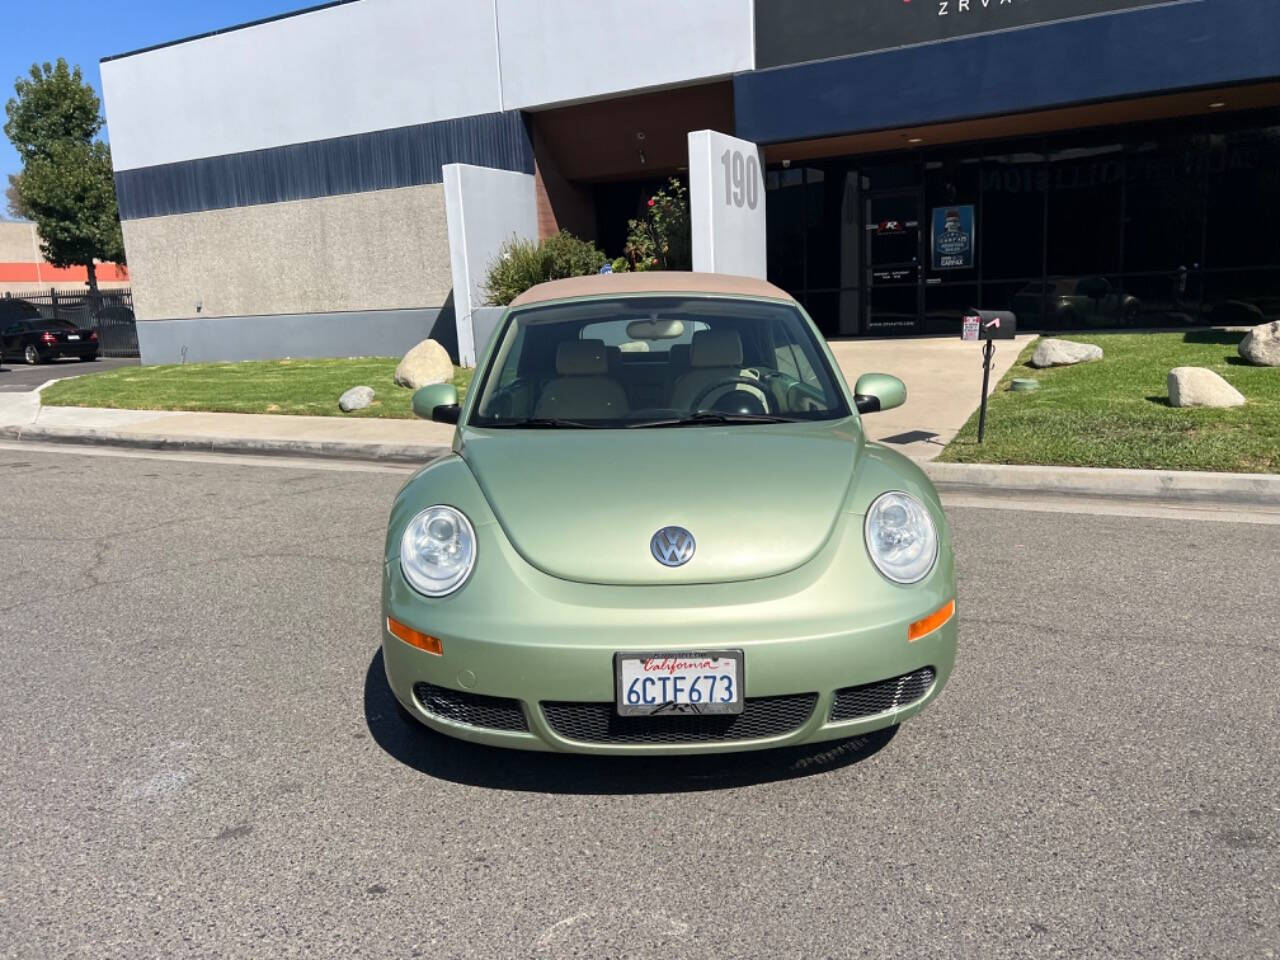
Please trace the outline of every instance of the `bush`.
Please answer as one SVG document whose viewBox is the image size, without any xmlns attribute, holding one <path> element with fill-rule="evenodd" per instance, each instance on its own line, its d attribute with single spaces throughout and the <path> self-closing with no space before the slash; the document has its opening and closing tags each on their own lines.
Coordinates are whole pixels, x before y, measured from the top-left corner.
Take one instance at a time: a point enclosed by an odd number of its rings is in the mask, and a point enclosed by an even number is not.
<svg viewBox="0 0 1280 960">
<path fill-rule="evenodd" d="M 607 261 L 606 255 L 591 242 L 583 240 L 565 231 L 560 232 L 542 241 L 542 246 L 551 260 L 551 279 L 597 274 Z"/>
<path fill-rule="evenodd" d="M 607 261 L 605 255 L 590 241 L 582 240 L 565 231 L 535 242 L 514 237 L 505 242 L 497 257 L 490 265 L 484 288 L 488 304 L 505 307 L 519 295 L 537 284 L 551 280 L 598 273 Z"/>
<path fill-rule="evenodd" d="M 657 270 L 692 270 L 691 227 L 687 191 L 683 183 L 672 177 L 667 187 L 659 190 L 648 201 L 645 218 L 629 220 L 629 232 L 625 250 L 628 259 L 636 271 Z"/>
</svg>

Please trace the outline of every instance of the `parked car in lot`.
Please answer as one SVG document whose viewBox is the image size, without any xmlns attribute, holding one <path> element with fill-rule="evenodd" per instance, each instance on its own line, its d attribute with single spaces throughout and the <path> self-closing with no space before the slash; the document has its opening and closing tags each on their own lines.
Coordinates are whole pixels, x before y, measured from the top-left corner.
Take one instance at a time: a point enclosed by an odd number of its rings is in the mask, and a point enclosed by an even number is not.
<svg viewBox="0 0 1280 960">
<path fill-rule="evenodd" d="M 956 582 L 947 520 L 932 484 L 912 460 L 866 439 L 859 416 L 903 404 L 906 388 L 896 377 L 865 373 L 851 392 L 812 321 L 788 294 L 766 282 L 711 274 L 655 272 L 579 278 L 539 285 L 516 299 L 505 315 L 462 407 L 451 383 L 422 388 L 412 400 L 418 415 L 457 425 L 452 453 L 415 473 L 394 500 L 387 531 L 382 590 L 383 657 L 388 681 L 403 715 L 451 736 L 510 748 L 613 754 L 691 753 L 756 749 L 851 737 L 901 723 L 933 700 L 951 675 L 957 642 Z"/>
<path fill-rule="evenodd" d="M 1060 278 L 1028 284 L 1011 297 L 1010 308 L 1032 327 L 1040 316 L 1042 302 L 1044 311 L 1043 325 L 1050 329 L 1075 329 L 1136 324 L 1141 319 L 1142 305 L 1138 298 L 1118 290 L 1104 277 L 1084 277 L 1080 278 Z"/>
<path fill-rule="evenodd" d="M 60 357 L 73 357 L 85 362 L 98 360 L 100 347 L 96 330 L 78 327 L 69 321 L 42 319 L 37 312 L 35 318 L 7 319 L 0 313 L 0 355 L 7 359 L 19 359 L 29 364 L 45 363 Z"/>
</svg>

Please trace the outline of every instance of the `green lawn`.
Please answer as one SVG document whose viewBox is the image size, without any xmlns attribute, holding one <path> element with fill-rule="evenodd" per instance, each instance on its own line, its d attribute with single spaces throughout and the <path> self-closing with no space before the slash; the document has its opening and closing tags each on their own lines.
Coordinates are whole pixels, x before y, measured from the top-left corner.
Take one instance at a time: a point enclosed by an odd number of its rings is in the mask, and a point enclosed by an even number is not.
<svg viewBox="0 0 1280 960">
<path fill-rule="evenodd" d="M 1237 345 L 1243 334 L 1201 329 L 1183 333 L 1069 335 L 1063 338 L 1103 347 L 1104 360 L 1075 366 L 1037 370 L 1026 365 L 1035 347 L 1028 344 L 989 402 L 985 444 L 977 445 L 977 412 L 938 459 L 945 461 L 1248 472 L 1280 472 L 1280 368 L 1251 367 L 1238 356 Z M 1167 373 L 1176 366 L 1203 366 L 1217 372 L 1244 394 L 1249 403 L 1235 409 L 1178 409 L 1168 406 Z M 1014 376 L 1039 378 L 1042 389 L 1031 393 L 1011 393 L 1006 385 Z"/>
<path fill-rule="evenodd" d="M 61 381 L 43 391 L 41 399 L 45 405 L 121 408 L 126 409 L 340 416 L 345 417 L 412 418 L 410 389 L 395 385 L 393 377 L 398 358 L 306 359 L 133 367 Z M 372 405 L 361 411 L 343 414 L 336 401 L 345 390 L 355 385 L 368 385 L 377 392 Z M 454 382 L 463 398 L 474 371 L 468 368 L 455 368 Z"/>
</svg>

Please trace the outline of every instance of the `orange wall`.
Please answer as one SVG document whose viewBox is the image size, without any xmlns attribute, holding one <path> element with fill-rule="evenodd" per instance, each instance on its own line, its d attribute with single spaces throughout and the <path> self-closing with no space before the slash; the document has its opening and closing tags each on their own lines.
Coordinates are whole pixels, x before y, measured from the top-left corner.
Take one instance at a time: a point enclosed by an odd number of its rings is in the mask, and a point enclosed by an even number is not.
<svg viewBox="0 0 1280 960">
<path fill-rule="evenodd" d="M 87 284 L 87 270 L 83 267 L 61 268 L 54 267 L 46 262 L 0 262 L 0 283 L 41 285 L 52 284 Z M 110 264 L 100 264 L 97 269 L 97 278 L 100 283 L 115 283 L 128 282 L 129 278 L 127 267 Z"/>
</svg>

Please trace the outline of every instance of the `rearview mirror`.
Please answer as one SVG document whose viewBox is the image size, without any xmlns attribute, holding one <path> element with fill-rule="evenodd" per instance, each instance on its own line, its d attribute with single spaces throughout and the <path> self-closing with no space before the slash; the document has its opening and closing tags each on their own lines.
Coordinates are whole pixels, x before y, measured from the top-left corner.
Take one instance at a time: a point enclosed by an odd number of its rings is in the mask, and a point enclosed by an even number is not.
<svg viewBox="0 0 1280 960">
<path fill-rule="evenodd" d="M 628 338 L 634 341 L 640 341 L 672 339 L 682 336 L 685 328 L 682 321 L 674 319 L 662 319 L 652 318 L 645 320 L 636 320 L 628 324 L 626 330 Z"/>
<path fill-rule="evenodd" d="M 905 403 L 907 393 L 905 384 L 898 377 L 877 373 L 867 373 L 859 377 L 854 388 L 855 396 L 855 403 L 859 413 L 873 413 L 899 407 Z"/>
<path fill-rule="evenodd" d="M 420 418 L 436 422 L 457 424 L 460 411 L 456 387 L 449 382 L 422 387 L 413 394 L 412 407 L 414 414 Z"/>
</svg>

